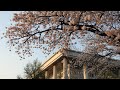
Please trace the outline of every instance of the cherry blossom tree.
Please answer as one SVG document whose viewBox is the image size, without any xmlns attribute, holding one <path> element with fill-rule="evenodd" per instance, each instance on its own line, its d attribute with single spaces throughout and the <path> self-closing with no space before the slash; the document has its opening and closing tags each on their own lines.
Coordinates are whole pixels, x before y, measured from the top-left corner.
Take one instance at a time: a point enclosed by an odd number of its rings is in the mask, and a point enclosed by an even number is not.
<svg viewBox="0 0 120 90">
<path fill-rule="evenodd" d="M 120 12 L 118 11 L 23 11 L 20 13 L 15 13 L 14 16 L 13 20 L 16 24 L 9 26 L 11 27 L 7 27 L 7 30 L 4 36 L 10 40 L 8 42 L 11 48 L 12 46 L 16 48 L 16 53 L 23 56 L 27 55 L 31 56 L 33 52 L 33 48 L 38 48 L 44 51 L 43 52 L 43 53 L 50 54 L 50 52 L 56 48 L 69 48 L 74 45 L 77 44 L 81 45 L 80 40 L 83 39 L 87 46 L 86 47 L 85 51 L 91 53 L 90 51 L 94 49 L 97 51 L 94 53 L 97 53 L 105 51 L 109 51 L 109 53 L 106 53 L 106 57 L 107 55 L 116 54 L 120 55 Z M 113 48 L 108 48 L 108 46 L 110 46 Z"/>
<path fill-rule="evenodd" d="M 10 47 L 15 47 L 16 49 L 16 53 L 18 53 L 21 57 L 25 57 L 26 55 L 31 56 L 32 56 L 33 50 L 35 48 L 42 50 L 43 52 L 44 53 L 49 55 L 51 51 L 52 51 L 56 48 L 64 48 L 71 49 L 72 46 L 78 45 L 80 45 L 76 47 L 80 47 L 83 43 L 85 43 L 85 47 L 84 52 L 89 53 L 94 55 L 92 56 L 93 55 L 88 56 L 82 55 L 83 59 L 84 57 L 88 58 L 81 61 L 82 66 L 84 62 L 89 62 L 89 64 L 94 64 L 93 67 L 95 67 L 91 69 L 88 71 L 98 72 L 95 70 L 100 69 L 97 71 L 101 71 L 101 72 L 98 73 L 103 73 L 102 71 L 105 71 L 107 67 L 107 69 L 113 66 L 110 65 L 116 66 L 115 67 L 119 66 L 119 63 L 109 62 L 106 65 L 106 60 L 108 61 L 108 59 L 101 59 L 97 62 L 90 58 L 95 56 L 101 53 L 104 53 L 104 56 L 120 55 L 120 11 L 23 11 L 20 13 L 15 13 L 12 22 L 13 20 L 15 24 L 14 24 L 9 27 L 7 27 L 7 30 L 5 34 L 5 37 L 9 39 L 7 43 L 9 43 Z M 78 62 L 82 59 L 78 58 L 76 62 Z M 101 69 L 100 68 L 100 67 L 105 67 Z M 73 67 L 75 66 L 74 64 Z"/>
</svg>

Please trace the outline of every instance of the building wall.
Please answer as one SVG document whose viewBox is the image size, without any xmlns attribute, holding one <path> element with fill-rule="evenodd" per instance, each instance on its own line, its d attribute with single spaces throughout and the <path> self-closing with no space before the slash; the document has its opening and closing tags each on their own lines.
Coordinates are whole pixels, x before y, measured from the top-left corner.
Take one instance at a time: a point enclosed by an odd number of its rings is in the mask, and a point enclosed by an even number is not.
<svg viewBox="0 0 120 90">
<path fill-rule="evenodd" d="M 64 78 L 67 79 L 84 79 L 85 77 L 85 70 L 84 72 L 83 67 L 79 68 L 80 69 L 74 68 L 68 68 L 68 65 L 70 65 L 69 62 L 71 59 L 79 55 L 80 53 L 78 52 L 76 52 L 68 50 L 69 51 L 59 52 L 58 52 L 54 55 L 47 61 L 45 62 L 47 63 L 44 63 L 41 69 L 44 70 L 44 74 L 47 69 L 48 73 L 48 77 L 46 78 L 51 79 L 53 78 L 53 72 L 55 69 L 53 71 L 53 66 L 56 66 L 56 79 L 63 79 L 65 74 L 66 73 L 67 73 L 67 77 Z M 94 60 L 102 60 L 100 59 L 104 58 L 102 55 L 102 57 L 99 55 L 94 57 L 96 58 L 93 59 L 92 55 L 88 54 L 90 55 L 86 54 L 86 56 L 83 56 L 83 53 L 82 55 L 81 53 L 82 58 L 82 59 L 86 59 L 91 56 L 91 59 Z M 86 74 L 87 78 L 89 79 L 93 79 L 98 78 L 94 75 L 96 74 Z M 63 62 L 65 58 L 67 61 L 67 70 L 64 72 L 65 69 L 63 68 L 64 66 L 62 60 Z"/>
</svg>

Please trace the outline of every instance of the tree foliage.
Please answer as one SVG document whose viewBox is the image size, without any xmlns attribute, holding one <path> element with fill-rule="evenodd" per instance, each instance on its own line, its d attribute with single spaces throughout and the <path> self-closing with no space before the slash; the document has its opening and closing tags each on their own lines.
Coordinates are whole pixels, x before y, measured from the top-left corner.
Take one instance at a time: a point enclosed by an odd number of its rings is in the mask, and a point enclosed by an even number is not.
<svg viewBox="0 0 120 90">
<path fill-rule="evenodd" d="M 20 76 L 22 75 L 17 75 L 17 79 L 24 79 Z"/>
<path fill-rule="evenodd" d="M 15 23 L 15 25 L 11 25 L 9 28 L 8 26 L 5 37 L 9 39 L 8 43 L 16 48 L 16 53 L 17 53 L 22 56 L 28 55 L 31 56 L 33 52 L 32 49 L 35 48 L 39 48 L 43 50 L 43 53 L 50 54 L 51 51 L 56 47 L 60 48 L 64 47 L 65 48 L 69 48 L 73 45 L 79 43 L 79 40 L 84 39 L 87 45 L 88 45 L 86 51 L 88 52 L 92 49 L 93 51 L 93 46 L 95 50 L 96 48 L 96 53 L 98 53 L 104 51 L 108 51 L 115 54 L 120 54 L 120 12 L 118 11 L 24 11 L 20 13 L 15 13 L 14 16 L 13 20 Z M 106 46 L 112 46 L 112 48 L 111 49 Z"/>
<path fill-rule="evenodd" d="M 120 76 L 116 75 L 114 72 L 114 71 L 107 70 L 106 72 L 101 73 L 101 75 L 100 79 L 120 79 Z"/>
<path fill-rule="evenodd" d="M 37 60 L 35 60 L 31 63 L 28 63 L 24 68 L 24 77 L 22 77 L 19 75 L 18 74 L 17 79 L 40 79 L 44 78 L 44 76 L 41 72 L 40 67 L 41 67 L 41 63 Z"/>
<path fill-rule="evenodd" d="M 85 64 L 87 67 L 87 72 L 90 80 L 91 78 L 98 79 L 119 79 L 120 77 L 119 73 L 120 67 L 120 61 L 118 60 L 114 60 L 110 58 L 109 58 L 96 54 L 80 53 L 82 54 L 80 54 L 76 57 L 72 58 L 74 59 L 69 60 L 70 66 L 71 66 L 71 70 L 73 70 L 72 73 L 77 74 L 79 74 L 79 76 L 83 76 L 83 65 Z"/>
</svg>

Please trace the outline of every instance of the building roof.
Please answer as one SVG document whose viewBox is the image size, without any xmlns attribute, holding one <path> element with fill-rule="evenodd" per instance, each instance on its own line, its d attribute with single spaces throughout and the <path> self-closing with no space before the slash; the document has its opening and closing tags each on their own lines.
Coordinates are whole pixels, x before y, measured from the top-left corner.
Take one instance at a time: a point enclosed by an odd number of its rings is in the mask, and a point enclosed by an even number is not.
<svg viewBox="0 0 120 90">
<path fill-rule="evenodd" d="M 61 49 L 57 52 L 51 57 L 47 60 L 45 60 L 47 61 L 43 63 L 40 69 L 43 71 L 49 67 L 51 65 L 58 61 L 63 57 L 67 56 L 68 57 L 76 57 L 81 54 L 86 54 L 88 56 L 91 56 L 92 54 L 85 53 L 77 51 L 65 49 Z M 99 58 L 102 57 L 104 58 L 104 56 L 98 55 L 94 56 Z M 114 61 L 112 60 L 116 61 L 116 60 L 108 58 L 107 59 L 111 61 L 111 60 Z M 87 58 L 89 57 L 85 57 Z"/>
</svg>

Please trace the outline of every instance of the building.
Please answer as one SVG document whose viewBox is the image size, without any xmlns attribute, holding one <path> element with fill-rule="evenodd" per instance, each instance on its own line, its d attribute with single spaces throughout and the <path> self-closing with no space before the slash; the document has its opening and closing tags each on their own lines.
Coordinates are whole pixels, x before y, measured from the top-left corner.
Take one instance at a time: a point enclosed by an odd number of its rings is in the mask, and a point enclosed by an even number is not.
<svg viewBox="0 0 120 90">
<path fill-rule="evenodd" d="M 40 69 L 41 69 L 42 73 L 44 73 L 45 77 L 45 79 L 90 79 L 95 78 L 95 75 L 90 76 L 87 72 L 87 68 L 88 68 L 90 67 L 85 64 L 83 64 L 82 68 L 77 69 L 78 68 L 71 68 L 71 66 L 70 62 L 79 55 L 84 53 L 75 51 L 72 50 L 62 49 L 60 50 L 56 53 L 44 63 L 42 65 Z M 97 57 L 97 59 L 98 61 L 99 57 L 105 58 L 104 57 L 99 55 L 95 57 Z M 91 56 L 92 55 L 88 54 L 87 53 L 88 57 L 85 58 L 87 58 Z M 79 72 L 80 70 L 81 69 L 82 72 Z"/>
</svg>

